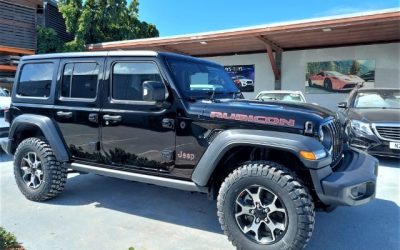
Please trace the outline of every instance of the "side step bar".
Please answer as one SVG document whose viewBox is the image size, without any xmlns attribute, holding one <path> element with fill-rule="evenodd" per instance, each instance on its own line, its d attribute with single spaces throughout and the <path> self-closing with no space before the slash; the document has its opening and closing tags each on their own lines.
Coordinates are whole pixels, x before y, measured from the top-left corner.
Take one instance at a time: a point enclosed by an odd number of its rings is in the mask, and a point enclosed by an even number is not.
<svg viewBox="0 0 400 250">
<path fill-rule="evenodd" d="M 173 179 L 156 176 L 140 174 L 111 169 L 107 169 L 78 163 L 72 163 L 68 165 L 68 168 L 78 171 L 92 173 L 100 175 L 133 181 L 134 181 L 156 185 L 188 191 L 207 193 L 208 191 L 207 187 L 197 186 L 194 182 Z"/>
</svg>

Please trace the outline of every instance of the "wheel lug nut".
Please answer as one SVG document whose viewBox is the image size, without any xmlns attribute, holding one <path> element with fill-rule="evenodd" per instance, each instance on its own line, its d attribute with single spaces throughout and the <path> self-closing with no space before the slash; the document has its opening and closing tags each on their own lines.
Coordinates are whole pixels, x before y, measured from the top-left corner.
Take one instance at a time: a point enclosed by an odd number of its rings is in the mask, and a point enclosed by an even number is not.
<svg viewBox="0 0 400 250">
<path fill-rule="evenodd" d="M 254 210 L 250 210 L 250 213 L 253 214 L 256 212 Z"/>
<path fill-rule="evenodd" d="M 260 219 L 258 217 L 256 220 L 256 223 L 260 223 Z"/>
</svg>

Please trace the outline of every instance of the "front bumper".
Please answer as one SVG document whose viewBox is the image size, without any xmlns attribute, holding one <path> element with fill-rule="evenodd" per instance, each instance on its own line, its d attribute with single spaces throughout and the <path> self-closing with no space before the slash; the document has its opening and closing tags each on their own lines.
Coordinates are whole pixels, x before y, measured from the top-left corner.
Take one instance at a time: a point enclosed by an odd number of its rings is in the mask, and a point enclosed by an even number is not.
<svg viewBox="0 0 400 250">
<path fill-rule="evenodd" d="M 327 206 L 334 207 L 341 205 L 353 206 L 367 203 L 375 197 L 377 175 L 378 169 L 378 160 L 375 158 L 361 151 L 352 149 L 344 151 L 344 157 L 342 161 L 334 170 L 329 166 L 315 170 L 311 170 L 311 175 L 318 198 Z"/>
<path fill-rule="evenodd" d="M 375 135 L 363 136 L 358 135 L 351 131 L 349 137 L 349 142 L 350 146 L 367 152 L 369 154 L 377 156 L 393 157 L 400 158 L 400 150 L 396 149 L 391 149 L 390 146 L 390 141 L 378 139 Z"/>
</svg>

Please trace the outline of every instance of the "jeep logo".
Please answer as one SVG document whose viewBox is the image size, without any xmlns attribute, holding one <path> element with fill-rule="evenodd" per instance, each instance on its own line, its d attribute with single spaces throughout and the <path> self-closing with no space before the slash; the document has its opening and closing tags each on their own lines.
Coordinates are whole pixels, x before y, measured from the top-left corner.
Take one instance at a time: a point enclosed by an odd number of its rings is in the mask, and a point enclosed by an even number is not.
<svg viewBox="0 0 400 250">
<path fill-rule="evenodd" d="M 188 153 L 181 151 L 177 154 L 177 157 L 180 159 L 184 159 L 192 161 L 195 159 L 195 155 L 192 153 Z"/>
<path fill-rule="evenodd" d="M 287 119 L 275 117 L 265 116 L 258 116 L 242 114 L 231 113 L 221 112 L 212 111 L 210 114 L 210 118 L 216 118 L 228 120 L 232 120 L 250 122 L 262 124 L 273 125 L 288 126 L 292 127 L 295 126 L 295 120 L 291 119 Z"/>
</svg>

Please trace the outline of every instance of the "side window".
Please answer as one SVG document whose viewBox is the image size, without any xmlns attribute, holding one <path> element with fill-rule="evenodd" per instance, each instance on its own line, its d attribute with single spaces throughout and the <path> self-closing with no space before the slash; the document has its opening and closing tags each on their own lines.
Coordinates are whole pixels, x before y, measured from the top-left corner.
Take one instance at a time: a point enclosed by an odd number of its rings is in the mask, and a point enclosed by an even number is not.
<svg viewBox="0 0 400 250">
<path fill-rule="evenodd" d="M 112 99 L 116 100 L 131 101 L 143 101 L 143 83 L 147 81 L 154 81 L 161 82 L 162 80 L 159 72 L 157 67 L 154 63 L 148 62 L 118 62 L 113 65 L 112 74 L 112 91 L 111 95 Z"/>
<path fill-rule="evenodd" d="M 96 98 L 98 81 L 99 67 L 98 63 L 67 63 L 64 67 L 63 76 L 61 86 L 61 97 L 68 98 L 93 99 Z"/>
<path fill-rule="evenodd" d="M 54 63 L 32 63 L 30 64 L 26 64 L 22 67 L 22 71 L 19 80 L 17 90 L 17 95 L 21 96 L 34 97 L 41 97 L 45 98 L 49 97 L 52 81 L 54 69 Z"/>
</svg>

